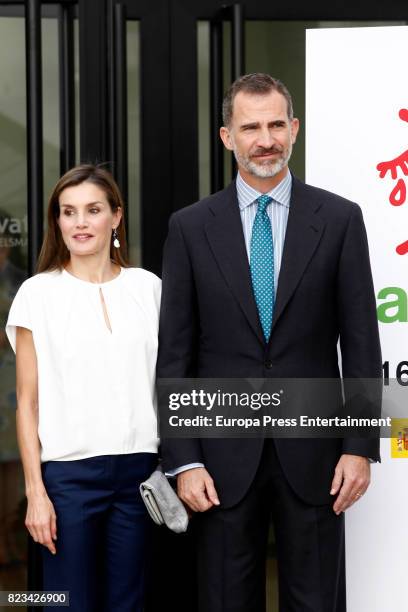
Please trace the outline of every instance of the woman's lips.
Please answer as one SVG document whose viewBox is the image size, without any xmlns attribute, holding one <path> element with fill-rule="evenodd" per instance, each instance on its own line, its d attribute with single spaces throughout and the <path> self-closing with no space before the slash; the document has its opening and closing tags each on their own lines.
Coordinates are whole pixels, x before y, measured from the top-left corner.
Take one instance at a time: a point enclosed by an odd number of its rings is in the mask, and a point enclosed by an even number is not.
<svg viewBox="0 0 408 612">
<path fill-rule="evenodd" d="M 88 240 L 93 237 L 92 235 L 88 234 L 77 234 L 73 236 L 74 239 L 79 241 L 84 242 Z"/>
</svg>

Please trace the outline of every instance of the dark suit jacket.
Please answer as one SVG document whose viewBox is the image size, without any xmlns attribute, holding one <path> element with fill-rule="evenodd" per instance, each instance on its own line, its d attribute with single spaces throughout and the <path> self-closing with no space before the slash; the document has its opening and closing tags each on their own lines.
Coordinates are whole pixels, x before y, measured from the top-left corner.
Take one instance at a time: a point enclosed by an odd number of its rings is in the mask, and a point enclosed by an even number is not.
<svg viewBox="0 0 408 612">
<path fill-rule="evenodd" d="M 265 343 L 252 290 L 250 273 L 234 181 L 224 190 L 176 212 L 171 217 L 163 264 L 163 288 L 160 327 L 160 341 L 157 373 L 159 378 L 201 377 L 206 378 L 244 378 L 339 377 L 337 343 L 340 336 L 343 377 L 381 378 L 382 369 L 376 309 L 366 236 L 361 210 L 357 205 L 334 194 L 305 184 L 293 177 L 291 201 L 270 340 Z M 233 506 L 244 496 L 256 473 L 263 446 L 262 439 L 163 439 L 162 444 L 164 467 L 168 470 L 193 462 L 203 462 L 213 478 L 223 507 Z M 301 499 L 314 504 L 331 503 L 329 491 L 335 466 L 342 452 L 379 459 L 379 439 L 275 439 L 277 452 L 288 481 Z"/>
</svg>

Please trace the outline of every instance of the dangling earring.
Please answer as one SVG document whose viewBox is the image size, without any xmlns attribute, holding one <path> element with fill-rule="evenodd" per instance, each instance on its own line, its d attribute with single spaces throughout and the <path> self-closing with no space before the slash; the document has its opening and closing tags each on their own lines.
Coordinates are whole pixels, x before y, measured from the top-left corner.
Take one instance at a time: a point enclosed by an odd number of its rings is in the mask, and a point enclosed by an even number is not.
<svg viewBox="0 0 408 612">
<path fill-rule="evenodd" d="M 118 237 L 117 231 L 115 227 L 113 230 L 113 246 L 116 248 L 120 248 L 120 243 Z"/>
</svg>

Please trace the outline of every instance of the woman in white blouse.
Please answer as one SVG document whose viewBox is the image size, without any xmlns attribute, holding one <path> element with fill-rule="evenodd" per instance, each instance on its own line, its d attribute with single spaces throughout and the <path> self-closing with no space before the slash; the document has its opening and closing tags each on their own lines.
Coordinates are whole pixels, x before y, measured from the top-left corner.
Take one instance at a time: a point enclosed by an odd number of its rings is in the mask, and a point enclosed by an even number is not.
<svg viewBox="0 0 408 612">
<path fill-rule="evenodd" d="M 28 504 L 26 524 L 34 540 L 42 544 L 44 590 L 70 591 L 70 611 L 75 612 L 111 611 L 120 612 L 137 612 L 143 609 L 144 578 L 150 525 L 139 492 L 139 485 L 156 468 L 158 444 L 154 395 L 160 289 L 160 278 L 142 269 L 129 267 L 127 263 L 122 197 L 110 173 L 100 167 L 83 165 L 72 169 L 59 180 L 50 197 L 48 212 L 48 227 L 39 259 L 38 274 L 22 283 L 10 310 L 6 331 L 16 355 L 17 377 L 17 431 L 24 471 Z"/>
</svg>

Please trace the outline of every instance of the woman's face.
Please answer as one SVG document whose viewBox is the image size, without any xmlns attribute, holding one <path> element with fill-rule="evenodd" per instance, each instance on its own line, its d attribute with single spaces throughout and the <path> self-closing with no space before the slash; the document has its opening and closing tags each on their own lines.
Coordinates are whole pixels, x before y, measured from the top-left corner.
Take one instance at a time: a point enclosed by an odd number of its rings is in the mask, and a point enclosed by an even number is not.
<svg viewBox="0 0 408 612">
<path fill-rule="evenodd" d="M 84 182 L 79 185 L 67 188 L 62 191 L 59 198 L 60 213 L 58 222 L 65 244 L 72 255 L 79 256 L 100 254 L 104 252 L 109 259 L 112 230 L 118 226 L 122 213 L 120 208 L 113 213 L 104 190 L 91 182 Z"/>
</svg>

